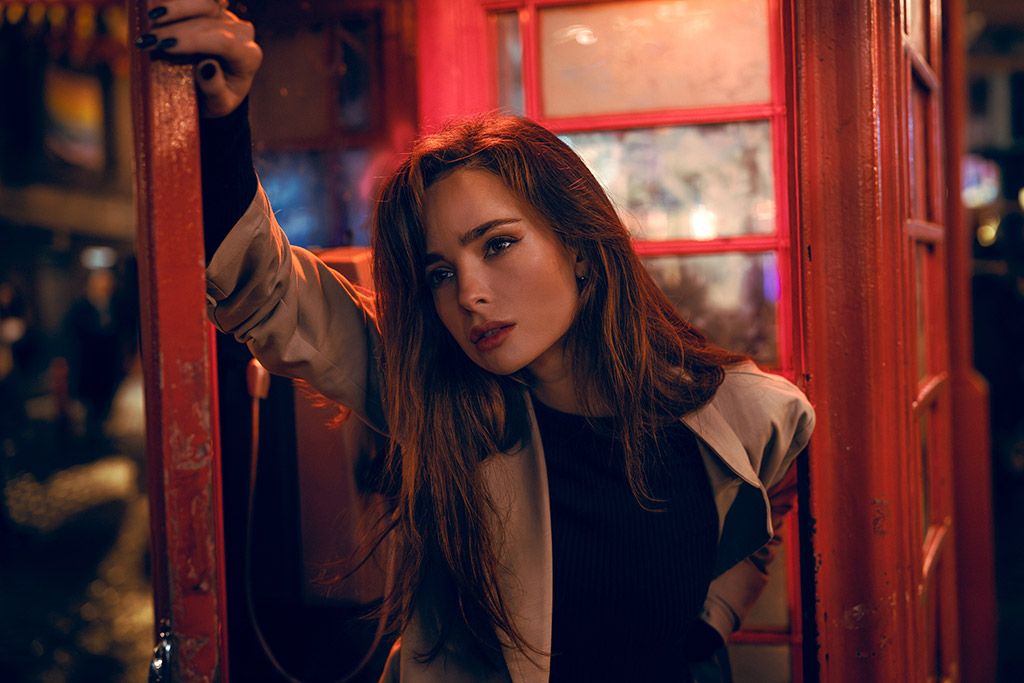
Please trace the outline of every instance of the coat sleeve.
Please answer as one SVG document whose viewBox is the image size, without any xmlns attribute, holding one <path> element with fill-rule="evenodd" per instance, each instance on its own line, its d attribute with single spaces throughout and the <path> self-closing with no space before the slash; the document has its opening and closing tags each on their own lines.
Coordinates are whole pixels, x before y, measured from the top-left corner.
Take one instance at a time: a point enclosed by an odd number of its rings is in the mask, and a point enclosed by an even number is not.
<svg viewBox="0 0 1024 683">
<path fill-rule="evenodd" d="M 306 250 L 291 246 L 278 224 L 261 186 L 252 203 L 212 257 L 206 271 L 208 317 L 218 329 L 244 343 L 269 371 L 305 381 L 328 398 L 356 412 L 370 427 L 385 432 L 378 364 L 380 342 L 372 298 Z"/>
<path fill-rule="evenodd" d="M 768 543 L 722 573 L 712 581 L 701 618 L 715 629 L 725 641 L 739 627 L 764 589 L 769 579 L 768 568 L 781 541 L 780 528 L 787 513 L 792 509 L 796 494 L 796 470 L 792 466 L 793 461 L 807 447 L 815 422 L 814 410 L 800 390 L 785 379 L 755 370 L 740 369 L 739 379 L 746 384 L 745 390 L 731 394 L 732 404 L 726 415 L 744 425 L 744 446 L 767 494 L 772 534 Z M 767 422 L 768 427 L 753 427 Z"/>
<path fill-rule="evenodd" d="M 793 506 L 796 494 L 796 468 L 790 468 L 785 477 L 768 492 L 771 505 L 771 516 L 774 533 L 772 539 L 762 547 L 712 581 L 704 607 L 701 618 L 718 632 L 723 641 L 727 641 L 731 633 L 739 629 L 743 621 L 763 591 L 770 577 L 768 569 L 782 540 L 782 523 Z"/>
</svg>

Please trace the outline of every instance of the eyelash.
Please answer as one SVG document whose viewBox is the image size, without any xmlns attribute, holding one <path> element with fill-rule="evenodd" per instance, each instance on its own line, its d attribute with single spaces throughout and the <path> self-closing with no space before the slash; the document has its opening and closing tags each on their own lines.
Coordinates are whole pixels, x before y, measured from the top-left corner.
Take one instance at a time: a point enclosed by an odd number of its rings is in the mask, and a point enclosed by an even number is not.
<svg viewBox="0 0 1024 683">
<path fill-rule="evenodd" d="M 519 241 L 518 239 L 506 236 L 497 236 L 490 239 L 486 242 L 484 254 L 485 257 L 496 255 L 498 255 L 506 251 L 513 245 Z M 506 245 L 497 250 L 497 245 Z"/>
<path fill-rule="evenodd" d="M 427 273 L 426 276 L 427 284 L 431 290 L 437 290 L 453 273 L 448 269 L 440 267 Z"/>
<path fill-rule="evenodd" d="M 488 258 L 500 255 L 505 252 L 513 245 L 517 243 L 520 239 L 506 236 L 497 236 L 490 239 L 485 243 L 484 252 L 484 258 Z M 426 274 L 427 284 L 431 290 L 436 290 L 454 274 L 452 270 L 443 267 L 439 267 L 432 270 Z"/>
</svg>

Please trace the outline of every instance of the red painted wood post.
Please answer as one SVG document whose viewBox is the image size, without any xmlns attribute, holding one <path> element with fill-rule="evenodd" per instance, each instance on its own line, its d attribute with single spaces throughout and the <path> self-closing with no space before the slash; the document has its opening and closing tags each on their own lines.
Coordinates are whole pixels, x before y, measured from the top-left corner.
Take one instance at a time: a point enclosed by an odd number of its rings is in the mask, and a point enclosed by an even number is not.
<svg viewBox="0 0 1024 683">
<path fill-rule="evenodd" d="M 915 591 L 910 569 L 915 557 L 907 529 L 906 480 L 899 474 L 911 450 L 906 364 L 911 361 L 905 346 L 903 215 L 899 193 L 900 103 L 904 96 L 894 74 L 900 73 L 899 34 L 890 3 L 867 0 L 832 2 L 805 0 L 797 5 L 796 45 L 800 74 L 796 88 L 801 230 L 804 234 L 803 291 L 807 319 L 806 346 L 810 375 L 807 386 L 818 416 L 809 462 L 811 489 L 808 511 L 815 532 L 803 549 L 812 554 L 820 681 L 919 681 L 913 664 Z"/>
<path fill-rule="evenodd" d="M 197 114 L 192 66 L 151 60 L 147 53 L 135 52 L 132 58 L 132 108 L 134 135 L 142 357 L 145 385 L 153 579 L 156 623 L 169 618 L 173 630 L 172 681 L 227 681 L 223 559 L 216 402 L 212 380 L 215 374 L 210 342 L 212 333 L 204 317 L 205 297 Z M 146 2 L 133 0 L 129 4 L 132 41 L 145 30 Z"/>
</svg>

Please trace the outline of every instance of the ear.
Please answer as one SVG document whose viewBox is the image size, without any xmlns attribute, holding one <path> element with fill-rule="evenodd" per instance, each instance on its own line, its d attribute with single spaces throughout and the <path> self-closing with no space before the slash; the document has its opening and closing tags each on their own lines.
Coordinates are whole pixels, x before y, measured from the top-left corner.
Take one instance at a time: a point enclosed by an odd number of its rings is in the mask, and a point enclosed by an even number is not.
<svg viewBox="0 0 1024 683">
<path fill-rule="evenodd" d="M 575 260 L 575 273 L 576 279 L 580 281 L 585 280 L 589 271 L 589 261 L 581 252 L 577 252 Z"/>
</svg>

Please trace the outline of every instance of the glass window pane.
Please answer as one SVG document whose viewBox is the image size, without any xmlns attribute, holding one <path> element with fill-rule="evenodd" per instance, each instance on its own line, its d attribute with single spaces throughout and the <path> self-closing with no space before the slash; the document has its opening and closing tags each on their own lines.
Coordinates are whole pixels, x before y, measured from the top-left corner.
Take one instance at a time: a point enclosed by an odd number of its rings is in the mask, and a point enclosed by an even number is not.
<svg viewBox="0 0 1024 683">
<path fill-rule="evenodd" d="M 377 52 L 377 25 L 364 17 L 342 21 L 337 29 L 337 52 L 340 62 L 335 69 L 336 81 L 336 124 L 338 130 L 348 132 L 364 131 L 371 127 L 373 119 L 372 63 L 380 58 Z"/>
<path fill-rule="evenodd" d="M 677 0 L 673 1 L 608 2 L 541 9 L 539 15 L 541 82 L 544 115 L 552 117 L 769 102 L 771 97 L 767 0 Z"/>
<path fill-rule="evenodd" d="M 775 211 L 771 131 L 767 121 L 714 124 L 566 134 L 562 138 L 580 154 L 623 212 L 626 223 L 639 239 L 707 239 L 755 234 L 769 234 L 775 232 Z"/>
<path fill-rule="evenodd" d="M 373 156 L 369 149 L 354 147 L 341 150 L 338 154 L 338 176 L 335 189 L 340 205 L 340 223 L 334 239 L 328 246 L 370 246 L 371 213 L 371 200 L 375 196 L 383 176 L 380 172 L 379 164 L 375 165 Z"/>
<path fill-rule="evenodd" d="M 908 30 L 912 43 L 926 60 L 931 60 L 930 47 L 930 25 L 931 21 L 930 0 L 910 0 L 906 5 Z"/>
<path fill-rule="evenodd" d="M 644 259 L 649 272 L 683 317 L 707 334 L 711 341 L 730 350 L 751 355 L 757 361 L 771 365 L 778 364 L 777 329 L 777 313 L 780 285 L 776 253 L 739 254 L 741 253 L 658 257 Z"/>
<path fill-rule="evenodd" d="M 939 559 L 934 566 L 932 578 L 929 582 L 925 604 L 926 622 L 927 655 L 925 659 L 929 681 L 944 681 L 955 680 L 956 676 L 949 676 L 951 656 L 943 641 L 944 631 L 948 633 L 950 617 L 945 610 L 950 603 L 948 601 L 950 568 L 945 566 L 950 560 Z"/>
<path fill-rule="evenodd" d="M 351 147 L 332 153 L 316 151 L 293 151 L 261 152 L 254 160 L 260 180 L 268 195 L 272 197 L 277 218 L 292 244 L 308 248 L 322 248 L 369 245 L 372 201 L 382 177 L 380 164 L 369 148 Z"/>
<path fill-rule="evenodd" d="M 790 683 L 792 679 L 792 669 L 790 645 L 778 644 L 733 643 L 728 646 L 732 681 L 748 681 L 760 683 Z"/>
<path fill-rule="evenodd" d="M 519 29 L 518 12 L 496 13 L 497 33 L 497 75 L 498 105 L 502 110 L 521 115 L 525 113 L 524 94 L 522 76 L 522 43 Z"/>
<path fill-rule="evenodd" d="M 910 115 L 908 119 L 908 132 L 910 140 L 910 211 L 912 217 L 928 221 L 935 221 L 936 217 L 933 210 L 935 205 L 934 198 L 936 190 L 933 184 L 931 175 L 934 165 L 931 140 L 933 119 L 932 102 L 932 94 L 926 85 L 915 78 L 912 94 Z"/>
<path fill-rule="evenodd" d="M 927 534 L 930 523 L 930 484 L 931 416 L 932 407 L 918 415 L 920 458 L 922 477 L 921 481 L 922 487 L 921 503 L 922 517 L 922 543 Z"/>
<path fill-rule="evenodd" d="M 915 248 L 914 278 L 915 282 L 916 334 L 917 366 L 917 376 L 920 381 L 928 374 L 928 346 L 929 342 L 927 325 L 928 321 L 928 305 L 929 299 L 926 286 L 927 279 L 926 272 L 929 260 L 928 255 L 930 250 L 928 245 L 918 243 Z"/>
<path fill-rule="evenodd" d="M 790 609 L 788 594 L 788 584 L 789 580 L 787 544 L 784 540 L 775 547 L 775 555 L 768 567 L 769 580 L 764 590 L 743 622 L 744 628 L 788 629 L 790 624 Z M 786 539 L 786 530 L 795 529 L 796 518 L 786 520 L 786 527 L 780 534 L 781 538 Z"/>
<path fill-rule="evenodd" d="M 277 219 L 291 242 L 296 245 L 306 247 L 333 246 L 330 239 L 329 218 L 328 164 L 324 153 L 316 151 L 294 151 L 290 152 L 262 152 L 254 160 L 261 183 L 269 196 L 273 198 Z"/>
<path fill-rule="evenodd" d="M 255 139 L 271 144 L 318 138 L 328 135 L 331 129 L 329 117 L 330 79 L 328 60 L 330 33 L 323 25 L 313 28 L 285 29 L 261 34 L 260 41 L 264 50 L 264 60 L 252 86 L 250 114 Z M 305 68 L 296 69 L 295 64 L 303 64 Z"/>
</svg>

